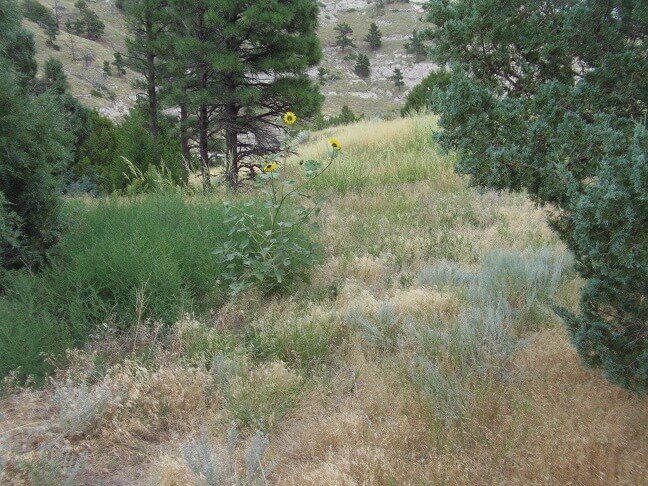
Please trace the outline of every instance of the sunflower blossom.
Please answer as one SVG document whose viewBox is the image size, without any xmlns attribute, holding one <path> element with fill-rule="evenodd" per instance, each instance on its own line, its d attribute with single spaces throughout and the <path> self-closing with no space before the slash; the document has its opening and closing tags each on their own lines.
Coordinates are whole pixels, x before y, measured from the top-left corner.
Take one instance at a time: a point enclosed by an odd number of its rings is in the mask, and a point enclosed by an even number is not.
<svg viewBox="0 0 648 486">
<path fill-rule="evenodd" d="M 283 117 L 284 122 L 289 125 L 293 125 L 296 121 L 297 117 L 296 117 L 295 113 L 289 111 L 284 114 Z"/>
<path fill-rule="evenodd" d="M 342 147 L 340 143 L 337 139 L 333 138 L 332 137 L 329 141 L 330 144 L 333 149 L 337 151 L 340 151 Z"/>
<path fill-rule="evenodd" d="M 272 162 L 267 164 L 263 167 L 263 171 L 267 173 L 269 173 L 275 171 L 276 167 L 276 163 Z"/>
</svg>

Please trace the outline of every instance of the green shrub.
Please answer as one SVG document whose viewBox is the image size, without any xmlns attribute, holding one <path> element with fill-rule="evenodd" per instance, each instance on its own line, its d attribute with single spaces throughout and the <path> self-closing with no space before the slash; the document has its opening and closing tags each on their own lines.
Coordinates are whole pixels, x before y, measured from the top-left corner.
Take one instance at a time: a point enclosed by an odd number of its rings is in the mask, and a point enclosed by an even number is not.
<svg viewBox="0 0 648 486">
<path fill-rule="evenodd" d="M 57 24 L 56 18 L 51 10 L 36 0 L 23 0 L 22 5 L 22 12 L 25 18 L 33 22 L 44 26 L 55 25 Z"/>
<path fill-rule="evenodd" d="M 633 151 L 628 159 L 613 157 L 605 161 L 597 181 L 591 185 L 577 202 L 573 218 L 573 244 L 581 257 L 579 267 L 589 279 L 581 294 L 580 305 L 581 316 L 577 316 L 563 308 L 559 312 L 566 322 L 572 341 L 585 363 L 590 366 L 603 369 L 609 380 L 629 389 L 644 393 L 648 391 L 648 271 L 648 132 L 641 126 L 636 130 Z"/>
<path fill-rule="evenodd" d="M 441 114 L 440 140 L 445 148 L 458 153 L 457 172 L 471 176 L 473 183 L 500 190 L 526 191 L 534 202 L 552 207 L 550 224 L 575 255 L 578 271 L 588 282 L 581 294 L 580 317 L 561 310 L 572 341 L 585 364 L 602 369 L 611 381 L 642 395 L 648 391 L 648 259 L 644 248 L 648 247 L 648 213 L 645 200 L 647 155 L 646 112 L 648 105 L 648 63 L 645 40 L 648 35 L 648 9 L 645 0 L 610 2 L 601 0 L 560 2 L 555 9 L 531 0 L 513 4 L 486 0 L 431 0 L 426 6 L 431 56 L 438 65 L 452 65 L 451 83 L 434 108 Z"/>
<path fill-rule="evenodd" d="M 70 160 L 71 139 L 64 129 L 65 122 L 57 101 L 51 95 L 31 96 L 20 89 L 17 75 L 4 59 L 0 56 L 0 137 L 2 148 L 0 152 L 0 188 L 5 224 L 11 225 L 4 234 L 0 246 L 3 250 L 0 267 L 6 268 L 37 267 L 42 263 L 49 249 L 56 241 L 59 229 L 59 210 L 60 204 L 58 196 L 59 182 L 56 176 Z M 3 45 L 0 32 L 0 52 Z M 16 244 L 19 235 L 20 245 Z"/>
<path fill-rule="evenodd" d="M 229 204 L 225 206 L 226 217 L 225 224 L 231 227 L 227 240 L 216 250 L 212 252 L 224 269 L 221 278 L 229 287 L 233 294 L 254 286 L 265 294 L 289 289 L 296 283 L 308 280 L 312 267 L 320 261 L 321 253 L 321 246 L 313 240 L 308 227 L 300 227 L 299 222 L 306 216 L 306 209 L 283 207 L 281 219 L 274 223 L 268 215 L 262 213 L 263 205 L 244 203 L 237 205 Z"/>
<path fill-rule="evenodd" d="M 301 370 L 307 373 L 322 369 L 330 363 L 332 346 L 336 337 L 335 330 L 324 324 L 310 320 L 279 324 L 263 329 L 250 328 L 246 336 L 247 345 L 253 358 L 259 361 L 282 361 L 295 370 Z"/>
<path fill-rule="evenodd" d="M 200 200 L 188 201 L 179 196 L 166 195 L 125 201 L 114 199 L 89 203 L 69 201 L 65 207 L 65 218 L 73 222 L 56 248 L 50 267 L 35 275 L 19 272 L 9 273 L 5 278 L 6 292 L 0 299 L 0 376 L 21 365 L 23 374 L 45 375 L 49 369 L 39 353 L 61 354 L 66 348 L 82 344 L 98 325 L 106 321 L 123 329 L 148 319 L 171 324 L 187 311 L 200 311 L 222 304 L 227 293 L 217 282 L 222 269 L 217 259 L 208 257 L 214 244 L 225 239 L 227 228 L 223 226 L 223 208 L 219 201 Z"/>
<path fill-rule="evenodd" d="M 94 109 L 90 114 L 91 129 L 79 149 L 77 162 L 71 167 L 72 171 L 71 177 L 75 183 L 84 177 L 88 177 L 91 174 L 96 176 L 99 184 L 106 185 L 103 181 L 107 178 L 106 174 L 110 172 L 112 163 L 116 156 L 117 148 L 117 130 L 113 122 L 108 118 L 101 115 Z M 96 192 L 96 188 L 91 192 Z"/>
<path fill-rule="evenodd" d="M 410 91 L 408 95 L 404 107 L 400 110 L 403 116 L 427 110 L 435 111 L 436 101 L 438 97 L 448 86 L 450 82 L 450 75 L 448 71 L 442 69 L 432 72 Z"/>
<path fill-rule="evenodd" d="M 163 165 L 174 184 L 183 184 L 185 177 L 183 162 L 181 154 L 180 143 L 173 131 L 173 122 L 165 118 L 160 118 L 158 127 L 159 131 L 157 139 L 150 136 L 148 125 L 148 115 L 141 109 L 133 109 L 123 122 L 115 127 L 116 144 L 112 161 L 96 170 L 101 176 L 101 189 L 108 194 L 114 191 L 125 191 L 131 182 L 128 176 L 133 174 L 128 162 L 140 173 L 145 174 L 152 167 L 160 171 Z M 107 127 L 103 125 L 102 130 L 107 131 Z"/>
<path fill-rule="evenodd" d="M 341 147 L 337 140 L 331 139 L 330 158 L 326 166 L 314 160 L 305 161 L 304 165 L 306 180 L 301 183 L 291 180 L 280 180 L 280 173 L 276 170 L 279 153 L 262 168 L 263 172 L 257 176 L 257 184 L 261 187 L 264 198 L 263 209 L 267 210 L 267 215 L 259 217 L 261 207 L 252 202 L 236 205 L 225 203 L 226 218 L 224 223 L 231 227 L 226 241 L 212 252 L 224 268 L 222 278 L 233 294 L 254 286 L 264 293 L 286 291 L 295 283 L 308 280 L 312 267 L 321 259 L 321 247 L 312 237 L 312 231 L 318 228 L 312 217 L 318 215 L 326 197 L 313 198 L 303 192 L 305 186 L 318 177 L 331 166 Z M 306 200 L 307 206 L 295 205 L 290 202 L 299 199 Z"/>
</svg>

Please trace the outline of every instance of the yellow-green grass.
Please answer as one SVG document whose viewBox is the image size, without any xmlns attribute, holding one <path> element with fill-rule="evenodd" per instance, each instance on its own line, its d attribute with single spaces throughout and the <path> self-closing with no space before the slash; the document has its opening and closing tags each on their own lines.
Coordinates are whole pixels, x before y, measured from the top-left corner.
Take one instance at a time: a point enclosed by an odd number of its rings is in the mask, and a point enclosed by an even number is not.
<svg viewBox="0 0 648 486">
<path fill-rule="evenodd" d="M 316 133 L 299 148 L 300 157 L 326 160 L 330 136 L 343 145 L 332 171 L 317 182 L 316 191 L 332 196 L 322 212 L 320 239 L 327 253 L 324 262 L 313 270 L 313 281 L 290 295 L 268 297 L 252 292 L 240 295 L 199 320 L 186 316 L 165 332 L 151 323 L 117 336 L 107 328 L 85 349 L 71 353 L 67 367 L 58 371 L 54 384 L 40 390 L 14 390 L 0 402 L 0 463 L 5 460 L 2 482 L 33 482 L 38 468 L 54 471 L 59 479 L 71 475 L 70 463 L 85 454 L 85 468 L 79 476 L 85 483 L 204 484 L 186 454 L 201 436 L 210 444 L 201 465 L 216 464 L 242 478 L 245 474 L 244 450 L 257 427 L 269 432 L 270 447 L 260 461 L 264 468 L 277 461 L 266 483 L 303 485 L 398 484 L 645 484 L 648 480 L 648 409 L 645 398 L 636 398 L 607 383 L 599 373 L 582 368 L 561 324 L 550 309 L 552 301 L 574 309 L 581 283 L 571 267 L 569 254 L 544 223 L 545 214 L 521 196 L 475 191 L 452 172 L 453 158 L 439 152 L 430 137 L 436 121 L 431 115 L 379 123 L 364 122 Z M 231 421 L 237 420 L 242 441 L 233 457 L 226 454 Z M 77 397 L 62 421 L 55 396 Z M 80 435 L 73 426 L 84 409 L 92 421 Z M 282 170 L 296 176 L 300 168 L 297 156 Z"/>
</svg>

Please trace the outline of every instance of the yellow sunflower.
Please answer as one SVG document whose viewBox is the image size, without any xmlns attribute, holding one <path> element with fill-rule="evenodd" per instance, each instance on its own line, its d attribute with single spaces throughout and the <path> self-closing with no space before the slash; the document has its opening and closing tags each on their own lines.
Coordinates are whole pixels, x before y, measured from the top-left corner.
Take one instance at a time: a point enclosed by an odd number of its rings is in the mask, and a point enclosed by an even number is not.
<svg viewBox="0 0 648 486">
<path fill-rule="evenodd" d="M 269 173 L 275 171 L 276 167 L 276 163 L 272 162 L 267 164 L 263 167 L 263 171 L 267 173 Z"/>
<path fill-rule="evenodd" d="M 289 125 L 293 125 L 296 121 L 297 117 L 296 117 L 295 113 L 289 111 L 284 114 L 283 117 L 284 122 Z"/>
<path fill-rule="evenodd" d="M 329 141 L 330 144 L 333 149 L 337 151 L 340 151 L 342 147 L 340 143 L 337 139 L 333 138 L 332 137 Z"/>
</svg>

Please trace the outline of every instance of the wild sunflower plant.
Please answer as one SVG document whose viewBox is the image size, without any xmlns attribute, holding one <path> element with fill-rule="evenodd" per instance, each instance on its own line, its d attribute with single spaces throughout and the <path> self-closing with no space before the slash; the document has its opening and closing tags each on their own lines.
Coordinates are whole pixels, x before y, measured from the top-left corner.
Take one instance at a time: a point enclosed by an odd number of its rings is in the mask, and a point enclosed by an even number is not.
<svg viewBox="0 0 648 486">
<path fill-rule="evenodd" d="M 221 282 L 226 284 L 233 295 L 251 287 L 256 287 L 265 294 L 287 290 L 296 282 L 308 281 L 312 267 L 321 260 L 322 250 L 312 235 L 319 229 L 316 219 L 328 197 L 310 195 L 305 192 L 309 184 L 327 170 L 341 153 L 341 143 L 335 139 L 329 139 L 329 156 L 327 161 L 308 160 L 299 162 L 304 170 L 304 179 L 298 181 L 285 177 L 281 170 L 286 168 L 288 155 L 295 153 L 292 147 L 293 133 L 291 129 L 298 119 L 294 113 L 288 112 L 282 117 L 288 128 L 281 150 L 266 159 L 259 166 L 260 172 L 254 180 L 263 197 L 261 207 L 251 200 L 239 206 L 226 201 L 226 217 L 224 223 L 230 227 L 227 240 L 213 252 L 221 262 L 224 269 L 220 277 Z"/>
</svg>

